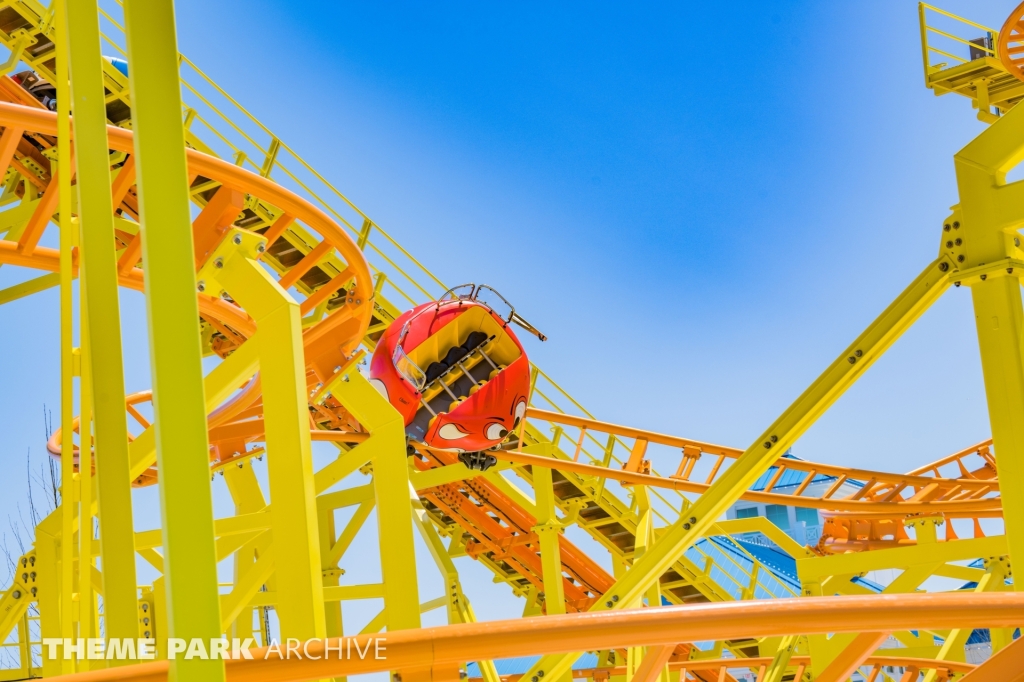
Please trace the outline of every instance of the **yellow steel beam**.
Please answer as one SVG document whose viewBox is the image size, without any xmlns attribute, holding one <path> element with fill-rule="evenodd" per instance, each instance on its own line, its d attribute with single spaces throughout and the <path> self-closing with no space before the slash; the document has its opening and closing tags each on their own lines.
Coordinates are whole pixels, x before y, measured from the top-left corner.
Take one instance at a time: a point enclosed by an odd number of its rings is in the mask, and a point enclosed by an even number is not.
<svg viewBox="0 0 1024 682">
<path fill-rule="evenodd" d="M 334 394 L 363 426 L 371 433 L 371 437 L 352 451 L 368 454 L 373 467 L 373 482 L 376 504 L 387 623 L 388 631 L 420 627 L 420 617 L 412 518 L 410 514 L 410 477 L 406 451 L 404 424 L 397 410 L 358 372 L 354 370 L 335 389 Z"/>
<path fill-rule="evenodd" d="M 866 632 L 854 636 L 851 640 L 823 671 L 814 679 L 818 682 L 845 682 L 860 667 L 861 663 L 877 649 L 888 638 L 889 632 Z"/>
<path fill-rule="evenodd" d="M 81 448 L 78 481 L 78 551 L 79 637 L 85 638 L 94 637 L 98 631 L 96 621 L 96 601 L 91 582 L 93 564 L 92 547 L 94 532 L 94 487 L 93 466 L 94 458 L 91 447 L 93 441 L 92 432 L 92 371 L 89 359 L 91 344 L 88 327 L 82 323 L 80 328 L 81 340 L 81 363 L 80 396 L 81 410 L 79 427 Z M 87 305 L 82 296 L 81 307 L 81 319 L 85 318 Z M 79 669 L 87 669 L 89 661 L 81 661 Z"/>
<path fill-rule="evenodd" d="M 551 468 L 535 467 L 533 471 L 533 481 L 536 497 L 536 526 L 532 529 L 539 538 L 544 594 L 547 615 L 562 614 L 566 612 L 559 537 L 563 530 L 557 518 Z"/>
<path fill-rule="evenodd" d="M 74 480 L 73 433 L 74 408 L 73 285 L 72 251 L 76 242 L 72 215 L 70 109 L 66 0 L 57 0 L 53 5 L 57 35 L 55 43 L 56 57 L 58 116 L 58 173 L 60 248 L 60 270 L 58 274 L 60 285 L 61 431 L 68 436 L 61 442 L 61 480 L 62 508 L 60 545 L 61 551 L 60 637 L 65 640 L 74 637 L 74 530 L 77 513 L 77 487 Z M 74 660 L 64 658 L 62 646 L 60 652 L 60 669 L 63 674 L 74 673 Z"/>
<path fill-rule="evenodd" d="M 67 5 L 70 72 L 75 126 L 76 163 L 79 170 L 77 187 L 81 226 L 81 256 L 86 312 L 83 318 L 92 342 L 91 359 L 100 532 L 104 584 L 104 620 L 106 637 L 138 638 L 137 595 L 127 432 L 116 260 L 111 244 L 114 236 L 102 70 L 97 4 L 95 0 L 76 0 Z"/>
<path fill-rule="evenodd" d="M 782 682 L 784 673 L 786 672 L 795 649 L 798 637 L 797 635 L 789 635 L 782 637 L 771 662 L 768 666 L 763 676 L 758 678 L 763 682 Z"/>
<path fill-rule="evenodd" d="M 274 506 L 272 520 L 275 554 L 287 558 L 277 566 L 278 594 L 276 608 L 281 624 L 281 636 L 305 639 L 324 637 L 326 630 L 309 424 L 300 319 L 298 305 L 259 264 L 244 253 L 245 236 L 238 230 L 232 230 L 200 274 L 210 291 L 216 292 L 214 281 L 221 283 L 255 320 L 259 329 L 258 346 L 269 469 L 270 495 Z M 262 252 L 262 241 L 257 248 Z"/>
<path fill-rule="evenodd" d="M 1015 278 L 993 275 L 976 278 L 971 284 L 977 331 L 994 444 L 1000 473 L 1000 486 L 1007 540 L 1011 556 L 1024 557 L 1024 354 L 1024 315 L 1019 284 Z M 1024 225 L 1024 213 L 1020 201 L 1024 195 L 1024 182 L 1006 183 L 1006 174 L 1024 159 L 1024 137 L 1020 132 L 1024 119 L 1024 108 L 1014 107 L 959 152 L 954 158 L 960 199 L 959 209 L 947 224 L 953 223 L 953 232 L 961 233 L 963 268 L 976 268 L 1022 257 L 1018 230 Z"/>
<path fill-rule="evenodd" d="M 0 642 L 6 641 L 8 636 L 17 625 L 19 621 L 31 604 L 35 596 L 31 590 L 34 588 L 38 589 L 36 578 L 36 553 L 33 551 L 17 559 L 15 563 L 12 584 L 0 597 Z"/>
<path fill-rule="evenodd" d="M 598 600 L 591 610 L 622 608 L 633 602 L 676 561 L 685 549 L 696 542 L 757 479 L 777 460 L 779 451 L 789 447 L 876 361 L 950 285 L 948 260 L 941 258 L 931 263 L 855 341 L 712 485 L 678 520 L 664 530 L 655 544 L 607 591 L 611 598 Z M 543 670 L 549 675 L 559 676 L 569 669 L 578 654 L 546 655 L 527 672 L 528 678 Z"/>
<path fill-rule="evenodd" d="M 797 557 L 797 572 L 801 582 L 817 582 L 826 576 L 839 575 L 850 575 L 890 568 L 903 568 L 940 561 L 944 563 L 1007 554 L 1006 539 L 1003 535 L 973 539 L 967 539 L 924 545 L 916 545 L 863 552 L 832 555 L 820 557 Z"/>
<path fill-rule="evenodd" d="M 8 303 L 54 287 L 62 285 L 62 278 L 61 273 L 50 273 L 11 286 L 4 289 L 0 290 L 0 305 Z"/>
<path fill-rule="evenodd" d="M 156 449 L 159 472 L 168 637 L 209 640 L 220 636 L 222 630 L 218 592 L 201 347 L 197 325 L 199 315 L 195 289 L 194 258 L 184 132 L 182 121 L 174 9 L 172 0 L 126 0 L 124 7 L 135 146 L 142 246 L 144 255 Z M 169 679 L 208 682 L 225 680 L 222 659 L 172 658 Z"/>
<path fill-rule="evenodd" d="M 36 566 L 28 575 L 38 583 L 38 592 L 33 593 L 38 611 L 41 636 L 47 638 L 60 637 L 62 629 L 61 599 L 62 585 L 62 570 L 58 540 L 55 534 L 51 534 L 47 528 L 36 528 L 34 544 L 36 557 Z M 53 659 L 43 660 L 44 675 L 59 675 L 63 665 L 60 660 Z M 22 645 L 27 643 L 21 639 Z"/>
<path fill-rule="evenodd" d="M 1003 556 L 986 560 L 986 572 L 973 590 L 977 593 L 1007 590 L 1006 580 L 1010 572 L 1008 560 Z M 961 662 L 965 660 L 965 646 L 974 628 L 966 628 L 955 628 L 948 633 L 935 659 L 939 661 L 951 660 Z M 996 654 L 1011 638 L 1004 636 L 1009 633 L 996 634 L 1000 631 L 994 629 L 990 629 L 990 638 L 992 649 L 992 654 Z M 926 673 L 923 682 L 936 682 L 938 678 L 936 670 L 931 670 Z"/>
</svg>

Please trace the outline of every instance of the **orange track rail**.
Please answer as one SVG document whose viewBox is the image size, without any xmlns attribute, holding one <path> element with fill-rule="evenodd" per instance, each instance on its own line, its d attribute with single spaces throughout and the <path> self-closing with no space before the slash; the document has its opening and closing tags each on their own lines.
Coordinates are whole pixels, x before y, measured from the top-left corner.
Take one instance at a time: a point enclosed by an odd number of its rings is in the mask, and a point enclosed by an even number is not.
<svg viewBox="0 0 1024 682">
<path fill-rule="evenodd" d="M 958 627 L 1012 628 L 1024 620 L 1024 593 L 985 594 L 920 594 L 828 597 L 736 602 L 585 613 L 470 624 L 462 624 L 387 633 L 385 659 L 283 659 L 265 650 L 253 650 L 254 660 L 227 661 L 227 679 L 236 682 L 291 682 L 395 670 L 408 672 L 407 679 L 455 682 L 459 679 L 458 666 L 468 661 L 624 647 L 673 646 L 680 642 L 808 634 L 886 632 L 916 629 L 937 630 Z M 61 682 L 167 681 L 168 662 L 159 662 L 56 677 Z M 315 642 L 308 647 L 312 655 L 323 655 L 324 642 Z M 363 635 L 351 639 L 365 647 L 375 636 Z"/>
</svg>

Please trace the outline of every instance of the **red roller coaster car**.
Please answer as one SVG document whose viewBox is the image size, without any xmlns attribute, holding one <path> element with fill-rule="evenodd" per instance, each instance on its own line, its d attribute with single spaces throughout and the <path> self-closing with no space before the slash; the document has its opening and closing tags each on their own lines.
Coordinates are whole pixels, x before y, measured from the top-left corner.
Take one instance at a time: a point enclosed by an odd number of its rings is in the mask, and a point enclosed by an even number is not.
<svg viewBox="0 0 1024 682">
<path fill-rule="evenodd" d="M 370 381 L 403 416 L 408 436 L 429 446 L 460 451 L 459 459 L 471 468 L 483 470 L 494 464 L 495 458 L 483 451 L 501 446 L 523 418 L 529 400 L 530 382 L 529 362 L 521 343 L 509 326 L 513 322 L 543 340 L 547 338 L 516 313 L 514 308 L 495 290 L 485 285 L 466 284 L 449 290 L 440 300 L 421 305 L 400 315 L 383 334 L 374 352 L 370 368 Z"/>
</svg>

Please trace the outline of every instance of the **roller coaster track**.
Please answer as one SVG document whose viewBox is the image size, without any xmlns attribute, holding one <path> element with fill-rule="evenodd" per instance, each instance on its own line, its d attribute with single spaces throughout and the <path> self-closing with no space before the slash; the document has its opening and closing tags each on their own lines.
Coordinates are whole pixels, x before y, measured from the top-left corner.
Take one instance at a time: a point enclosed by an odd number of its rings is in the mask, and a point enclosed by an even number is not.
<svg viewBox="0 0 1024 682">
<path fill-rule="evenodd" d="M 979 674 L 1024 651 L 1010 636 L 1024 614 L 1018 595 L 998 594 L 1012 577 L 1004 537 L 985 537 L 979 521 L 1004 515 L 991 439 L 901 475 L 779 457 L 769 466 L 765 486 L 737 493 L 744 501 L 821 510 L 827 524 L 817 547 L 801 547 L 764 518 L 718 523 L 703 534 L 733 543 L 749 568 L 699 542 L 674 557 L 656 577 L 657 598 L 681 606 L 584 613 L 619 599 L 609 593 L 669 528 L 687 519 L 694 503 L 738 465 L 742 450 L 599 421 L 534 366 L 530 409 L 508 448 L 495 452 L 501 464 L 486 472 L 470 471 L 450 452 L 421 447 L 410 459 L 414 504 L 426 521 L 419 525 L 447 582 L 447 597 L 418 605 L 421 611 L 447 604 L 450 627 L 389 633 L 390 660 L 385 664 L 316 665 L 291 661 L 227 664 L 229 679 L 292 680 L 434 666 L 429 677 L 453 681 L 464 662 L 477 659 L 486 682 L 499 682 L 490 658 L 600 650 L 599 665 L 570 673 L 597 681 L 620 675 L 641 682 L 685 670 L 681 679 L 730 680 L 737 669 L 749 669 L 760 682 L 845 679 L 858 666 L 870 680 L 888 680 L 884 667 L 903 667 L 931 682 L 970 673 L 969 682 L 987 680 Z M 182 56 L 182 86 L 193 99 L 185 114 L 190 199 L 201 209 L 192 224 L 203 349 L 222 360 L 207 397 L 211 475 L 225 474 L 238 516 L 214 520 L 218 557 L 259 558 L 220 599 L 224 630 L 244 628 L 244 614 L 276 603 L 269 506 L 253 476 L 253 458 L 261 458 L 267 438 L 257 347 L 260 325 L 217 281 L 216 272 L 231 241 L 271 271 L 276 284 L 299 302 L 310 439 L 334 443 L 339 457 L 312 475 L 320 513 L 355 506 L 355 514 L 339 534 L 330 520 L 324 554 L 325 602 L 383 596 L 385 585 L 339 585 L 341 560 L 375 504 L 373 485 L 336 486 L 356 471 L 378 477 L 365 445 L 373 435 L 342 387 L 403 307 L 434 298 L 446 287 L 358 208 Z M 0 79 L 0 168 L 6 169 L 0 200 L 0 263 L 58 273 L 60 252 L 40 244 L 60 200 L 55 154 L 57 118 L 4 74 Z M 128 79 L 109 63 L 104 65 L 118 272 L 121 286 L 141 291 L 144 282 Z M 52 12 L 32 0 L 0 1 L 0 42 L 52 82 L 56 49 Z M 527 603 L 524 615 L 549 614 L 543 619 L 477 625 L 449 558 L 472 556 Z M 130 438 L 132 486 L 145 487 L 159 482 L 146 391 L 127 396 L 125 408 L 138 427 Z M 0 640 L 4 639 L 48 582 L 35 573 L 37 551 L 18 560 L 24 568 L 0 598 Z M 800 563 L 801 584 L 796 590 L 773 579 L 773 569 L 729 537 L 753 530 L 765 533 Z M 932 637 L 962 644 L 973 627 L 989 627 L 1003 651 L 978 671 Z M 934 574 L 975 583 L 974 594 L 900 596 Z M 859 598 L 864 567 L 910 567 L 883 595 Z M 167 679 L 167 662 L 81 674 L 78 680 Z M 561 531 L 581 529 L 609 552 L 617 569 L 611 574 Z M 162 572 L 160 530 L 135 533 L 136 553 Z M 565 604 L 548 601 L 554 586 L 546 573 L 543 535 L 557 532 L 557 579 Z M 92 444 L 57 431 L 46 446 L 56 456 L 70 437 L 76 465 Z M 890 631 L 904 645 L 927 656 L 883 656 L 876 648 Z M 117 20 L 101 9 L 106 46 L 124 55 Z M 553 510 L 542 509 L 540 470 L 549 471 Z M 774 595 L 820 595 L 818 599 L 755 601 L 759 589 Z M 953 519 L 973 519 L 974 537 L 960 539 L 953 528 Z M 361 633 L 366 637 L 385 626 L 386 607 Z M 26 296 L 54 282 L 28 281 L 18 292 Z M 235 113 L 226 115 L 212 103 L 216 95 Z M 936 526 L 945 523 L 945 542 L 936 544 Z M 651 464 L 656 461 L 675 473 L 661 476 Z M 987 556 L 983 567 L 956 563 Z M 711 652 L 695 642 L 716 641 Z"/>
</svg>

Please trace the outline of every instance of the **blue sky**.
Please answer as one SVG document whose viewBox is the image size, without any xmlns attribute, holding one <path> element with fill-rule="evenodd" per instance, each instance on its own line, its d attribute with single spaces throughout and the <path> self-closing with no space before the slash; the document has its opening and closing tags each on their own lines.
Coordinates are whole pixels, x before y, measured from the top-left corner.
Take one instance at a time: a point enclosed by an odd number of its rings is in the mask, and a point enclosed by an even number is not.
<svg viewBox="0 0 1024 682">
<path fill-rule="evenodd" d="M 530 356 L 600 418 L 740 447 L 748 445 L 937 253 L 940 224 L 957 198 L 951 156 L 983 128 L 963 97 L 936 97 L 923 86 L 915 1 L 732 3 L 493 3 L 201 2 L 178 0 L 180 48 L 448 283 L 486 280 L 551 337 L 547 344 L 526 342 Z M 868 468 L 907 470 L 989 436 L 968 291 L 956 290 L 946 295 L 793 449 L 801 457 Z M 0 412 L 2 416 L 0 520 L 13 512 L 28 450 L 42 460 L 42 406 L 58 407 L 56 291 L 0 307 Z M 124 305 L 129 390 L 148 387 L 141 299 L 126 294 Z M 1001 2 L 950 0 L 943 7 L 998 28 L 1010 6 Z M 0 286 L 24 278 L 24 272 L 0 267 Z"/>
</svg>

